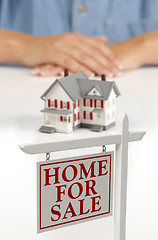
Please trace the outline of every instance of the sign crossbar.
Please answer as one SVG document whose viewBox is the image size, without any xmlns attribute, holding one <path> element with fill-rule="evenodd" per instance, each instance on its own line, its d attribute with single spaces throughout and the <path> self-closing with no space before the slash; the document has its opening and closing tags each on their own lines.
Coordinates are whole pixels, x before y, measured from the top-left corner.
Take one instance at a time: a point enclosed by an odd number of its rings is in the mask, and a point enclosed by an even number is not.
<svg viewBox="0 0 158 240">
<path fill-rule="evenodd" d="M 121 144 L 122 134 L 114 134 L 109 136 L 104 136 L 93 138 L 86 138 L 74 140 L 65 141 L 55 142 L 50 142 L 34 144 L 27 144 L 19 145 L 20 149 L 24 152 L 28 154 L 39 154 L 43 153 L 52 152 L 62 151 L 76 149 L 92 147 L 106 145 L 117 144 Z M 129 132 L 128 135 L 128 142 L 138 141 L 142 139 L 145 134 L 145 132 L 143 131 L 138 131 L 136 132 Z"/>
</svg>

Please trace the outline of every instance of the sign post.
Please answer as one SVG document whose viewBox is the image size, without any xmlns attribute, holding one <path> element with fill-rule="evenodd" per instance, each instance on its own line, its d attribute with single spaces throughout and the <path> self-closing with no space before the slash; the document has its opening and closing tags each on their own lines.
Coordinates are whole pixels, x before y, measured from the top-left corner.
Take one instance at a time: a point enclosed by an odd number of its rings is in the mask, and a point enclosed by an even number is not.
<svg viewBox="0 0 158 240">
<path fill-rule="evenodd" d="M 123 121 L 122 134 L 121 143 L 117 144 L 116 145 L 116 152 L 115 173 L 115 191 L 114 212 L 114 240 L 125 240 L 126 238 L 126 208 L 127 188 L 127 182 L 128 162 L 128 145 L 129 125 L 129 121 L 127 116 L 126 114 Z"/>
<path fill-rule="evenodd" d="M 49 161 L 40 163 L 37 164 L 38 170 L 38 232 L 44 231 L 66 225 L 69 225 L 76 222 L 80 222 L 104 216 L 110 216 L 112 213 L 112 196 L 113 152 L 75 158 Z M 121 132 L 114 133 L 104 136 L 99 136 L 95 138 L 88 138 L 59 142 L 32 144 L 18 146 L 26 153 L 31 154 L 48 153 L 53 152 L 98 146 L 102 146 L 116 144 L 115 175 L 114 177 L 115 181 L 114 195 L 115 199 L 114 204 L 114 240 L 125 240 L 126 236 L 126 209 L 127 187 L 128 154 L 128 142 L 137 141 L 142 139 L 145 133 L 146 132 L 129 132 L 129 123 L 127 115 L 125 115 Z"/>
</svg>

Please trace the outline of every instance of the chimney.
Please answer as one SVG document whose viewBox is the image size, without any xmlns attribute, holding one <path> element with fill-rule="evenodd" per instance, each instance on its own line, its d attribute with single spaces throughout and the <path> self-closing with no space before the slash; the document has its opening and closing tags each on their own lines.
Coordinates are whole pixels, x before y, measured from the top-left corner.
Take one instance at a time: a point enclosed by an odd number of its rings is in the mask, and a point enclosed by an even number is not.
<svg viewBox="0 0 158 240">
<path fill-rule="evenodd" d="M 101 80 L 104 81 L 106 81 L 106 75 L 104 74 L 101 75 Z"/>
<path fill-rule="evenodd" d="M 69 73 L 68 69 L 65 69 L 64 72 L 64 77 L 68 76 L 69 74 Z"/>
</svg>

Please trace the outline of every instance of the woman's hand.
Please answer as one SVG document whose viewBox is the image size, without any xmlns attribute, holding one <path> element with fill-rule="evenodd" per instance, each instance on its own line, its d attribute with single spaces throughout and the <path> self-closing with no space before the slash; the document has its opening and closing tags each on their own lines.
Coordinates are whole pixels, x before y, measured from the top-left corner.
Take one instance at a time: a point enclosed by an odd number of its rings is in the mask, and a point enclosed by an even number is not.
<svg viewBox="0 0 158 240">
<path fill-rule="evenodd" d="M 130 39 L 126 41 L 114 44 L 109 45 L 110 48 L 115 54 L 123 66 L 124 70 L 128 70 L 140 67 L 141 66 L 147 64 L 158 64 L 158 31 L 156 31 L 152 32 L 146 33 Z"/>
<path fill-rule="evenodd" d="M 31 71 L 31 74 L 37 76 L 50 76 L 59 75 L 63 75 L 64 67 L 58 65 L 52 64 L 48 63 L 50 64 L 43 64 L 35 68 Z M 112 58 L 107 60 L 110 61 L 114 61 L 114 65 L 112 69 L 110 70 L 107 69 L 107 68 L 105 64 L 105 69 L 99 71 L 101 72 L 97 74 L 99 74 L 104 73 L 111 77 L 115 76 L 116 75 L 120 72 L 120 68 L 121 68 L 118 62 L 115 58 L 113 53 L 108 50 L 108 47 L 106 46 L 108 54 L 109 52 L 111 56 L 111 57 Z M 93 36 L 95 37 L 91 37 L 87 38 L 90 40 L 90 39 L 96 44 L 102 45 L 102 48 L 105 48 L 105 44 L 107 44 L 107 38 L 103 36 Z M 98 72 L 94 70 L 92 70 L 83 65 L 81 65 L 79 69 L 75 71 L 71 71 L 70 67 L 67 68 L 70 69 L 70 72 L 73 73 L 78 71 L 83 70 L 88 77 L 90 77 L 94 76 L 94 72 Z M 91 60 L 89 58 L 85 64 L 91 64 Z M 106 58 L 103 62 L 107 61 Z M 86 52 L 83 54 L 87 54 Z M 97 63 L 101 64 L 99 62 Z M 105 56 L 103 57 L 105 58 Z M 108 55 L 107 57 L 108 59 Z M 76 60 L 78 60 L 77 58 Z M 99 61 L 99 59 L 97 60 Z M 112 53 L 112 56 L 111 54 Z M 110 58 L 110 55 L 109 57 Z"/>
<path fill-rule="evenodd" d="M 109 46 L 113 52 L 114 52 L 121 63 L 123 67 L 123 70 L 128 70 L 140 67 L 143 63 L 142 49 L 140 42 L 134 38 L 127 41 L 122 42 L 114 44 L 113 44 Z"/>
<path fill-rule="evenodd" d="M 68 34 L 63 34 L 51 36 L 38 37 L 34 37 L 29 40 L 31 41 L 26 41 L 25 48 L 25 58 L 21 59 L 22 64 L 29 66 L 34 66 L 46 64 L 52 64 L 53 67 L 57 66 L 64 69 L 66 68 L 70 70 L 72 73 L 81 71 L 82 70 L 88 75 L 93 72 L 99 75 L 104 73 L 106 74 L 115 73 L 119 72 L 119 65 L 117 60 L 114 54 L 109 47 L 105 43 L 107 38 L 101 37 L 86 37 L 78 33 L 66 33 Z"/>
</svg>

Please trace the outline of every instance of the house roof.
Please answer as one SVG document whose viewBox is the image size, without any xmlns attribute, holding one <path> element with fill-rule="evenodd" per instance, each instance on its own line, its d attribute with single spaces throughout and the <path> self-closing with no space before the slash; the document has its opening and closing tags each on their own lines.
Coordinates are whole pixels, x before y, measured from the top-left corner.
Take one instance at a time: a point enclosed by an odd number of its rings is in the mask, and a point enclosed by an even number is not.
<svg viewBox="0 0 158 240">
<path fill-rule="evenodd" d="M 85 82 L 85 80 L 89 80 L 88 79 L 85 74 L 81 71 L 81 72 L 64 77 L 65 78 L 58 79 L 54 82 L 50 86 L 43 94 L 41 97 L 43 100 L 45 96 L 49 93 L 56 83 L 59 83 L 69 96 L 73 101 L 75 101 L 81 98 L 82 98 L 79 86 L 77 80 L 76 82 L 77 78 L 82 78 Z"/>
<path fill-rule="evenodd" d="M 107 81 L 91 80 L 85 81 L 82 79 L 78 78 L 77 81 L 83 98 L 89 98 L 100 99 L 107 100 L 109 96 L 112 89 L 114 89 L 115 93 L 117 97 L 120 95 L 120 92 L 118 88 L 115 83 L 116 82 L 111 81 Z M 98 89 L 101 94 L 101 96 L 89 95 L 88 94 L 94 87 Z"/>
<path fill-rule="evenodd" d="M 81 72 L 74 74 L 68 76 L 60 79 L 58 79 L 45 91 L 41 97 L 43 100 L 46 96 L 51 90 L 55 85 L 55 84 L 59 83 L 61 86 L 73 101 L 75 101 L 82 98 L 90 98 L 107 100 L 109 96 L 112 89 L 114 89 L 116 96 L 120 96 L 120 92 L 118 88 L 115 83 L 115 82 L 110 81 L 106 81 L 92 80 L 87 78 L 85 74 L 81 71 Z M 87 94 L 94 88 L 95 88 L 100 92 L 101 96 L 89 95 Z"/>
</svg>

